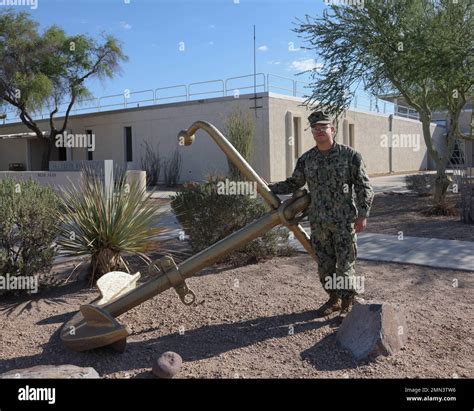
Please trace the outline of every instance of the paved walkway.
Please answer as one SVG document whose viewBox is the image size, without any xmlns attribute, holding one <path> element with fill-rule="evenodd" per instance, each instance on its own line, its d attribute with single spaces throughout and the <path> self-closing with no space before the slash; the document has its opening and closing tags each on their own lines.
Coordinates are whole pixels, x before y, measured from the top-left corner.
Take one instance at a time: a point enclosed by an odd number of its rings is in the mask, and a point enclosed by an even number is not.
<svg viewBox="0 0 474 411">
<path fill-rule="evenodd" d="M 439 268 L 446 268 L 470 271 L 474 271 L 474 242 L 466 241 L 437 239 L 418 237 L 405 237 L 401 240 L 396 236 L 363 232 L 358 235 L 358 259 L 420 265 Z M 306 252 L 300 243 L 296 240 L 291 240 L 291 245 L 300 251 Z M 308 234 L 310 229 L 304 227 Z"/>
<path fill-rule="evenodd" d="M 437 239 L 418 237 L 405 237 L 401 240 L 396 236 L 363 232 L 358 235 L 358 259 L 420 265 L 432 267 L 474 271 L 474 242 L 466 241 Z M 163 216 L 168 220 L 169 232 L 161 235 L 159 239 L 178 238 L 183 233 L 169 206 Z M 300 251 L 306 252 L 298 240 L 290 240 L 291 245 Z M 302 225 L 306 231 L 310 234 L 308 221 Z"/>
</svg>

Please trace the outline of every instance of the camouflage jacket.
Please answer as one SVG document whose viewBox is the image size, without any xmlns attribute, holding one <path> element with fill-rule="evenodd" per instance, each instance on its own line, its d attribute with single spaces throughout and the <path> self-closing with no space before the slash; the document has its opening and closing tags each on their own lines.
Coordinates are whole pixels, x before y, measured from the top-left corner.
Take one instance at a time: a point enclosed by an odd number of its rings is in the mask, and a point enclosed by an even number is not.
<svg viewBox="0 0 474 411">
<path fill-rule="evenodd" d="M 298 160 L 292 176 L 281 182 L 268 186 L 276 194 L 290 194 L 307 183 L 311 197 L 308 216 L 310 222 L 351 222 L 358 216 L 368 216 L 372 203 L 374 194 L 361 155 L 350 147 L 335 142 L 328 153 L 323 154 L 315 147 L 304 153 Z"/>
</svg>

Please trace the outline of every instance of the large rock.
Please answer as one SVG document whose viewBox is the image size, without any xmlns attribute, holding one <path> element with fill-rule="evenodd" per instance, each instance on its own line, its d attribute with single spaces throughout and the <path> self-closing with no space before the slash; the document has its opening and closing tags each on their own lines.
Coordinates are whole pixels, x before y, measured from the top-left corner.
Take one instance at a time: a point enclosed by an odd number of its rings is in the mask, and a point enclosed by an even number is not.
<svg viewBox="0 0 474 411">
<path fill-rule="evenodd" d="M 154 375 L 160 378 L 166 379 L 173 378 L 179 371 L 181 367 L 182 363 L 182 359 L 180 355 L 173 352 L 169 351 L 162 354 L 158 359 L 154 361 L 152 371 Z"/>
<path fill-rule="evenodd" d="M 0 375 L 0 379 L 24 378 L 41 379 L 49 378 L 54 379 L 88 379 L 101 378 L 94 368 L 90 367 L 80 367 L 73 365 L 40 365 L 34 367 L 21 369 L 17 369 L 9 371 Z"/>
<path fill-rule="evenodd" d="M 336 337 L 336 341 L 339 346 L 351 352 L 356 360 L 372 360 L 381 355 L 387 356 L 395 353 L 401 349 L 406 343 L 408 330 L 403 309 L 399 306 L 394 304 L 373 302 L 358 299 L 351 311 L 344 320 L 338 330 Z"/>
</svg>

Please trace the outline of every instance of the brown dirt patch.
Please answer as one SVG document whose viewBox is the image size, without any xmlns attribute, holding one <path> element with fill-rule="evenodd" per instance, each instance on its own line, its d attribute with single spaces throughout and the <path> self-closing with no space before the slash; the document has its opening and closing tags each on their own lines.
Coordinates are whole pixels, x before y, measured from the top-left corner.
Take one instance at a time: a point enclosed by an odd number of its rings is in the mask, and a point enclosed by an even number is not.
<svg viewBox="0 0 474 411">
<path fill-rule="evenodd" d="M 404 236 L 424 237 L 454 240 L 474 241 L 474 226 L 467 224 L 461 222 L 459 216 L 424 216 L 421 212 L 429 207 L 432 203 L 432 197 L 421 197 L 409 194 L 400 195 L 396 194 L 376 194 L 370 216 L 368 220 L 367 232 L 394 235 L 398 235 L 398 231 L 402 231 Z M 457 195 L 449 194 L 447 198 L 447 203 L 455 208 L 459 197 Z"/>
<path fill-rule="evenodd" d="M 378 378 L 407 377 L 474 378 L 473 337 L 474 310 L 471 303 L 474 283 L 472 273 L 415 266 L 364 261 L 358 264 L 359 274 L 364 275 L 366 292 L 362 297 L 401 304 L 407 312 L 409 335 L 407 346 L 394 356 L 382 358 L 370 364 L 356 363 L 349 354 L 335 347 L 335 322 L 333 318 L 315 319 L 313 311 L 327 298 L 317 279 L 315 263 L 302 253 L 295 257 L 277 258 L 260 264 L 231 269 L 220 266 L 205 270 L 188 282 L 198 295 L 198 304 L 192 308 L 182 305 L 174 291 L 170 290 L 121 316 L 118 321 L 129 326 L 133 333 L 129 338 L 126 352 L 121 354 L 105 349 L 76 354 L 62 346 L 58 337 L 58 329 L 81 304 L 91 302 L 97 295 L 97 291 L 80 289 L 83 285 L 78 282 L 42 293 L 39 300 L 24 304 L 24 310 L 18 315 L 8 309 L 16 300 L 11 297 L 3 300 L 0 307 L 0 372 L 43 364 L 70 364 L 93 367 L 105 378 L 151 378 L 151 361 L 167 350 L 176 351 L 184 361 L 179 378 L 260 378 L 264 377 L 315 378 Z M 458 287 L 452 287 L 455 279 Z"/>
</svg>

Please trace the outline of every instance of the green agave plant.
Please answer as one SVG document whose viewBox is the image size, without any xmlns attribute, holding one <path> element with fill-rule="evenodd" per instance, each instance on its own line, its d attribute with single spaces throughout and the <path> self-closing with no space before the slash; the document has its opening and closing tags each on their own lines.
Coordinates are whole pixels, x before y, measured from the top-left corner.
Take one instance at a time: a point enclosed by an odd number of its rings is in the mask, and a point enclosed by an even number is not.
<svg viewBox="0 0 474 411">
<path fill-rule="evenodd" d="M 102 179 L 90 169 L 84 169 L 79 187 L 73 184 L 68 188 L 63 190 L 61 201 L 61 235 L 58 243 L 64 254 L 72 256 L 90 255 L 92 268 L 91 277 L 91 285 L 102 275 L 108 272 L 125 268 L 130 273 L 129 266 L 124 258 L 124 254 L 133 254 L 141 256 L 145 261 L 150 261 L 144 253 L 156 246 L 156 236 L 164 231 L 157 223 L 162 212 L 159 206 L 153 204 L 150 195 L 135 182 L 128 183 L 123 172 L 118 174 L 113 183 L 113 189 L 108 192 Z"/>
</svg>

